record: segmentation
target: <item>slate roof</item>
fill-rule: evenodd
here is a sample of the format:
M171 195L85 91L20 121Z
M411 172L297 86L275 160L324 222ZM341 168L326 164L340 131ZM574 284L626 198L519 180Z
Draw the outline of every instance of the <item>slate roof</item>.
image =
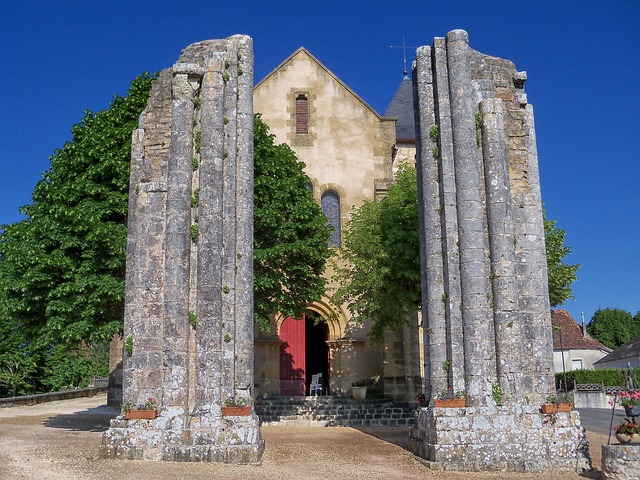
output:
M596 362L594 363L603 363L608 362L628 359L632 359L637 360L638 357L640 357L640 336L638 336L621 346L614 350L609 354Z
M571 316L567 311L562 309L552 311L552 322L554 326L553 331L553 350L601 350L610 352L610 349L592 337L585 331L583 336L582 328ZM562 332L562 343L560 337L560 328Z
M412 82L409 77L405 75L393 98L384 113L384 117L397 118L396 129L396 142L409 141L415 142L415 126L413 102L413 93Z

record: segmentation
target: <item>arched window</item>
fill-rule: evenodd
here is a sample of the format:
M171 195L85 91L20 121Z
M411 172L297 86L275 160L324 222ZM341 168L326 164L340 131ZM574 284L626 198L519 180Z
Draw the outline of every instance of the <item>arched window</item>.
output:
M324 213L327 218L327 224L333 228L329 242L330 247L340 247L340 202L339 195L334 191L330 190L322 194L321 202L321 206Z
M306 96L301 94L296 97L296 109L295 113L296 121L296 134L308 134L308 100Z

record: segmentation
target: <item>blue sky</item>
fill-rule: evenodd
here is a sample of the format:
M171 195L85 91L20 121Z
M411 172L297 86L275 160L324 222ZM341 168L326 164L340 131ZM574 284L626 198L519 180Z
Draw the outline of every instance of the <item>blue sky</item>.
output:
M511 60L529 75L524 89L534 107L543 197L548 216L567 232L566 242L573 250L568 262L582 264L573 290L576 298L563 306L578 320L583 311L587 322L598 308L615 307L637 312L640 308L640 203L639 199L640 157L640 4L637 0L527 1L366 1L188 1L24 1L6 0L0 22L0 225L20 220L19 207L30 202L32 189L49 167L49 156L71 138L70 129L87 111L107 108L114 94L125 94L131 80L144 71L156 72L173 64L185 46L197 41L243 33L254 37L256 83L299 47L304 46L376 110L383 114L402 78L402 50L389 47L402 44L403 35L408 46L430 45L435 37L457 28L468 30L472 49Z

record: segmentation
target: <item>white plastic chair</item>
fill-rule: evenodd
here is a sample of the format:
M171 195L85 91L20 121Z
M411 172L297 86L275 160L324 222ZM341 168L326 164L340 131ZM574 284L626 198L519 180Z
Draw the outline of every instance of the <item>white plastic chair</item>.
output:
M312 395L318 396L318 391L321 396L323 393L322 378L322 374L321 373L312 375L312 378L309 390L309 394Z

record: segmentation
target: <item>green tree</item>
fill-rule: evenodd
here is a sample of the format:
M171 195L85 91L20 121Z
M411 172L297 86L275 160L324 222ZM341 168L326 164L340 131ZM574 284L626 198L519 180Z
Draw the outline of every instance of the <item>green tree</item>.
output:
M0 280L8 300L8 314L29 328L29 335L40 345L63 344L73 349L83 341L91 343L108 341L114 333L121 330L124 292L124 270L129 166L132 130L136 127L140 113L145 106L153 77L145 73L133 81L126 97L115 96L109 109L96 113L86 112L81 122L71 129L73 138L51 156L51 166L34 189L32 203L20 209L27 219L5 227L0 239L0 254L2 261L10 264L5 270L10 274Z
M0 307L0 329L0 397L23 395L34 393L36 389L36 375L39 358L30 346L17 323L9 321Z
M51 166L34 190L32 203L21 210L27 217L22 221L3 226L0 235L0 290L5 301L6 313L0 322L13 322L20 325L31 349L40 351L48 363L60 364L60 347L80 361L75 352L82 344L100 345L122 329L126 232L131 134L147 101L153 76L144 74L133 81L127 97L115 97L109 109L96 113L86 112L82 122L72 128L73 138L51 156ZM256 318L262 326L268 325L268 315L280 310L287 315L301 316L307 303L318 299L324 293L325 281L322 274L329 251L327 244L329 232L322 212L305 186L308 180L292 150L284 145L275 145L266 125L256 117L255 146L256 207L255 256ZM59 348L53 357L49 348Z
M108 375L109 352L109 344L95 344L90 347L80 347L71 351L64 345L56 345L46 348L43 353L43 364L40 374L40 380L45 391L56 391L87 387L92 376L96 375L103 376Z
M285 144L276 145L267 125L256 115L254 119L254 165L255 175L254 198L254 263L255 319L262 328L268 328L270 315L277 312L300 319L306 308L307 304L321 298L325 291L326 279L322 276L330 250L328 246L330 230L326 223L326 218L307 187L309 179L303 170L304 164L298 161L294 152Z
M547 260L549 297L551 307L555 307L563 304L566 300L574 298L572 294L572 285L577 279L576 273L580 265L569 265L564 263L564 259L571 251L571 247L565 246L564 241L566 232L558 228L555 221L547 219L545 213L544 220L545 240Z
M587 327L587 332L593 337L608 347L614 349L626 343L640 334L640 322L627 311L615 308L604 308L596 311Z
M381 202L366 201L359 207L352 210L350 221L345 230L344 241L334 268L334 279L339 285L333 295L334 302L347 304L354 321L359 322L370 319L373 325L372 336L379 339L385 328L391 327L405 320L408 316L397 313L416 311L420 306L420 257L416 171L405 166L400 169L386 197ZM570 248L564 245L565 232L545 218L544 222L549 278L549 293L551 305L555 307L571 297L571 285L576 279L576 271L580 265L566 265L563 260L570 252Z
M339 257L334 263L334 279L339 286L334 293L333 298L336 303L346 303L354 321L372 320L372 338L380 339L385 329L397 325L408 317L398 312L407 313L418 310L420 303L420 270L417 183L415 170L404 165L398 171L394 183L390 188L386 197L379 202L367 200L359 207L352 210L350 221L345 229L343 244L339 251Z

